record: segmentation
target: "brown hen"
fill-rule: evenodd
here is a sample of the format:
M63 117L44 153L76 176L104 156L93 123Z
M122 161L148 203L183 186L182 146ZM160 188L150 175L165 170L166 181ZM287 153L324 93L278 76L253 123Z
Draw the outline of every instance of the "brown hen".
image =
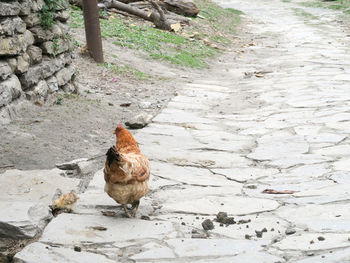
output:
M105 187L104 189L106 193L118 203L122 205L127 216L131 217L126 206L127 204L131 204L134 211L133 216L136 215L141 198L148 192L148 182L150 175L150 167L148 159L142 154L138 146L138 144L133 137L130 132L119 124L115 130L116 138L116 146L111 147L106 154L107 156L104 171Z

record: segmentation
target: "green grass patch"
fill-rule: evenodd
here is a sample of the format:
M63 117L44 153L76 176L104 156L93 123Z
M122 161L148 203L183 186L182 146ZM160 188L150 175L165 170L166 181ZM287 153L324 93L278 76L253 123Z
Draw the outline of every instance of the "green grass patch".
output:
M304 18L309 20L313 20L318 19L318 17L313 15L313 14L310 13L300 8L293 8L293 10L295 14L296 15Z
M53 102L52 104L53 106L58 105L56 106L61 106L67 103L71 102L75 102L75 101L84 103L85 104L92 104L96 105L101 103L101 100L99 99L90 99L83 96L77 95L79 94L65 93L56 93L58 94L54 94L56 98ZM84 91L87 93L92 93L89 91ZM67 113L69 113L68 110Z
M350 13L350 0L342 0L330 1L332 2L318 0L317 1L309 2L305 2L299 3L302 5L306 7L323 8L327 8L329 9L342 11L343 13L348 14Z
M210 39L215 41L216 40L218 44L225 44L231 41L232 36L236 34L237 26L240 23L241 19L240 15L244 13L240 11L232 8L223 8L216 4L208 0L193 0L200 10L199 15L203 16L206 19L196 18L192 19L196 21L200 24L197 28L199 33L207 33L211 36ZM208 30L203 30L203 28L206 29Z
M292 1L290 0L280 0L285 3L290 3Z
M319 1L315 2L302 2L299 4L305 7L321 8L323 8L324 7L323 2Z
M117 74L124 75L131 75L135 77L136 79L141 80L147 80L151 78L151 76L138 70L131 67L132 66L124 65L117 65L114 63L104 62L106 63L100 64L104 67L112 71Z
M182 66L200 68L207 66L205 59L214 55L216 52L213 48L207 47L201 40L191 41L187 38L183 36L154 28L148 25L131 25L124 23L122 19L117 17L107 20L101 20L101 29L102 37L107 38L114 38L113 43L116 45L133 49L144 51L149 54L151 58L164 60Z
M79 7L73 6L71 6L70 11L70 19L69 24L71 28L84 28L84 20L83 16L82 11Z
M121 18L117 16L111 16L108 20L100 18L101 34L104 39L111 39L115 45L127 48L143 51L152 58L170 62L179 66L195 68L203 68L207 67L207 59L214 56L221 51L211 46L206 45L204 40L209 40L212 44L227 45L231 43L232 36L236 33L236 28L240 21L239 15L243 12L230 8L226 9L222 8L208 0L197 0L196 3L201 11L200 15L204 16L206 19L196 18L191 19L194 25L185 28L183 33L177 33L160 30L152 26L147 22L136 24L131 24L128 19ZM84 24L82 12L79 8L72 7L70 24L72 28L83 28ZM130 71L127 69L119 69L117 70Z
M344 5L340 5L338 4L339 5L335 4L337 5L331 5L327 7L330 9L337 10L341 10L345 8Z

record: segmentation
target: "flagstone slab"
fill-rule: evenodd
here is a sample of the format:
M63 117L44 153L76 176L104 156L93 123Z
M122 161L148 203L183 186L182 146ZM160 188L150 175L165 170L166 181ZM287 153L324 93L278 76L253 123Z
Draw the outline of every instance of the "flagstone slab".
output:
M152 238L161 238L165 235L169 234L174 231L174 229L171 223L162 221L150 221L137 219L123 218L108 216L96 215L62 214L55 218L54 218L46 228L42 236L38 241L43 242L70 245L84 243L101 243L108 242L115 243L130 240ZM102 231L94 229L94 227L103 227L107 229Z
M312 204L305 205L296 207L283 207L274 213L283 218L296 225L302 227L307 228L311 231L320 232L346 232L350 227L350 212L348 208L348 204L324 204L322 205Z
M16 254L14 258L14 262L23 263L36 263L40 262L51 263L61 262L72 263L82 263L80 262L89 263L93 263L100 262L111 263L116 261L111 260L100 254L93 253L85 251L78 252L71 248L52 246L38 242L36 242L31 244L26 247L20 252Z
M279 249L284 250L314 251L330 249L350 247L349 240L349 234L329 233L305 233L298 235L290 235L285 238L279 242L276 243L272 246ZM325 240L318 240L321 235Z
M191 199L180 202L176 202L172 203L168 202L164 203L163 208L165 211L182 213L201 214L213 215L223 210L232 215L243 215L275 210L279 207L279 203L276 201L268 199L255 198L251 198L236 196L226 196L222 197L216 196L208 196L204 198Z

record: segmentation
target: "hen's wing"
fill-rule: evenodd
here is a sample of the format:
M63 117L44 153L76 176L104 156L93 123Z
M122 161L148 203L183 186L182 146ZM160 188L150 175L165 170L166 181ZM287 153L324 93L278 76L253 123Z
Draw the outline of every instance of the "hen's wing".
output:
M150 173L150 167L148 159L144 155L140 153L125 153L127 154L118 153L115 147L111 147L107 153L107 159L105 165L104 173L106 181L112 183L128 183L135 180L138 181L144 181L149 179Z

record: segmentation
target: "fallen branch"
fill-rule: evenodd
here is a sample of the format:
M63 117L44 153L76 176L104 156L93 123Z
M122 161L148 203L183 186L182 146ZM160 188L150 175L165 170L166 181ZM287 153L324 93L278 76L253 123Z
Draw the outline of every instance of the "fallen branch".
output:
M165 19L164 13L160 8L155 2L151 1L152 6L159 12L157 13L152 11L149 13L139 9L115 0L107 0L103 2L107 9L108 8L115 8L120 10L137 16L149 21L153 22L156 26L158 28L167 30L171 30L171 26L169 22Z
M156 16L154 17L155 21L153 21L157 27L167 30L171 30L171 26L170 24L165 17L163 10L160 7L155 1L151 0L150 1L150 2L153 7L153 8L157 10L159 14L159 20ZM153 13L152 11L151 15Z
M109 9L108 11L113 13L118 14L129 17L136 18L138 17L134 15L120 10L113 8Z
M162 2L158 2L164 13L165 17L168 21L170 24L177 23L185 24L189 24L190 20L190 19L172 12L164 8ZM137 1L139 2L135 2L128 4L131 6L145 11L153 9L153 7L150 1Z

